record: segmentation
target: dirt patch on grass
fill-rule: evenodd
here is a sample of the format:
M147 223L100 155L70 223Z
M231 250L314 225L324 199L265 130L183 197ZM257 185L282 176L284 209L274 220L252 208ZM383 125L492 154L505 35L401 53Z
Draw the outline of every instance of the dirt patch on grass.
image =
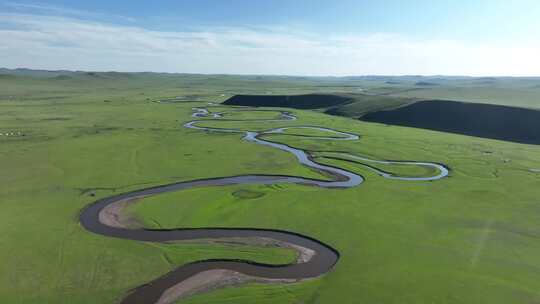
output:
M145 197L143 196L140 197L132 198L116 202L105 207L99 214L99 221L104 224L108 226L119 228L123 228L134 229L143 227L142 223L132 216L125 212L126 208L135 203Z
M210 292L214 290L226 287L236 286L251 282L254 283L293 283L303 280L277 279L269 279L245 275L235 271L220 269L210 270L199 273L180 283L166 290L156 304L173 304L182 299L199 294Z
M220 288L242 284L252 280L249 276L234 271L219 269L214 270L210 270L199 273L166 290L156 304L172 304L183 298L184 298L198 294L205 293Z
M210 292L217 289L227 287L236 286L251 282L260 283L292 283L305 280L307 279L270 279L247 275L235 271L223 269L214 269L199 273L175 285L164 292L157 303L160 304L169 304L176 303L178 300L199 294ZM296 263L304 263L309 261L315 254L313 250L285 242L283 242L268 238L254 238L237 238L215 239L204 240L204 243L224 244L237 246L244 245L266 247L278 247L287 248L297 251ZM200 244L201 240L196 241Z
M236 191L235 190L232 194L235 198L242 199L255 199L261 197L265 195L265 193L256 191L241 189Z
M529 144L540 144L540 111L531 109L485 104L469 103L450 101L435 100L417 102L413 104L391 110L368 113L359 119L365 121L420 128L486 138Z

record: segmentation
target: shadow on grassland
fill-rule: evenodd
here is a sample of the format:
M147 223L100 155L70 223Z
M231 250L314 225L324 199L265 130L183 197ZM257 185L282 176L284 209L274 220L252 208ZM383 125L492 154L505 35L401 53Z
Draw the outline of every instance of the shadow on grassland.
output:
M364 115L360 119L364 121L427 129L473 136L529 144L540 144L540 111L531 109L487 104L467 103L453 101L434 100L430 101L422 101L395 109L372 112Z
M323 108L345 104L351 102L352 98L337 95L325 94L306 94L302 95L236 95L222 103L228 105L252 106L257 107L284 107L300 109L312 109Z

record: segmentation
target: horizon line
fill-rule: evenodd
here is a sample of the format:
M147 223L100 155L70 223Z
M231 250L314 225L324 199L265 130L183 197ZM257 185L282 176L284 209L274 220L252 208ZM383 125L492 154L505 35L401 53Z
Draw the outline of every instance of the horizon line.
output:
M292 74L272 74L234 73L221 73L175 72L145 71L131 71L109 70L87 70L65 69L40 69L24 67L8 68L10 67L0 67L0 70L10 70L8 71L25 70L43 72L56 72L85 73L113 73L136 74L157 74L180 75L196 75L219 76L255 76L278 77L296 77L319 78L339 78L362 77L427 77L425 78L434 77L470 78L540 78L540 74L536 76L524 75L517 76L515 75L469 75L447 74L367 74L345 75L314 75L300 74L296 75Z

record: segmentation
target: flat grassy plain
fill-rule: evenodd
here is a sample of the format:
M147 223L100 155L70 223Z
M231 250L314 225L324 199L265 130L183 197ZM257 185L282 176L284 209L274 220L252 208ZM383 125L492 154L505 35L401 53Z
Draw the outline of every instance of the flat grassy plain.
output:
M540 147L408 128L368 123L311 111L292 110L300 119L275 123L238 122L206 123L215 126L260 130L278 126L317 125L362 135L359 141L318 141L287 135L268 135L268 139L319 152L317 160L361 173L367 180L358 187L342 190L290 185L210 187L160 195L143 200L128 210L149 227L251 227L284 229L308 235L327 243L339 250L342 256L334 271L320 278L296 284L251 284L192 297L183 303L540 303L540 171ZM155 244L107 238L84 231L77 222L81 208L102 197L150 186L191 179L255 173L284 174L321 177L318 173L298 165L294 157L284 152L242 141L239 134L217 134L181 128L184 122L191 120L191 108L226 99L226 94L273 91L284 93L304 93L311 90L352 90L345 84L299 79L259 79L242 77L101 74L55 79L12 75L0 81L0 131L22 135L0 136L0 230L0 303L115 303L132 288L149 281L182 264L208 258L239 258L271 263L285 263L295 258L293 252L284 249L199 243ZM432 182L410 182L385 179L358 164L327 158L334 151L348 151L374 159L430 161L447 164L451 170L450 178ZM236 112L224 118L275 117L275 112ZM422 173L418 168L381 168L411 175ZM163 104L151 101L189 95L188 100ZM228 107L212 109L220 112Z

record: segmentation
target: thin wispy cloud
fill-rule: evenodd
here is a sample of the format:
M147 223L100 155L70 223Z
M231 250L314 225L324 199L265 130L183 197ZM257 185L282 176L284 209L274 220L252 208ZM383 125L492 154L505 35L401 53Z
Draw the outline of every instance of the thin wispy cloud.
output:
M535 59L540 50L540 45L511 46L491 44L474 44L442 39L421 40L390 33L377 33L361 35L345 35L325 36L298 31L284 26L260 29L252 27L219 27L200 29L193 31L159 31L136 27L84 20L80 18L66 17L66 12L59 8L54 15L11 13L0 14L0 66L57 69L140 71L208 73L311 75L409 74L498 75L536 75L540 69L540 61Z
M131 22L137 21L134 18L115 14L101 13L99 12L80 10L41 3L12 2L6 2L0 3L0 7L8 8L14 11L23 12L27 12L38 13L44 15L71 17L90 19L113 19Z

